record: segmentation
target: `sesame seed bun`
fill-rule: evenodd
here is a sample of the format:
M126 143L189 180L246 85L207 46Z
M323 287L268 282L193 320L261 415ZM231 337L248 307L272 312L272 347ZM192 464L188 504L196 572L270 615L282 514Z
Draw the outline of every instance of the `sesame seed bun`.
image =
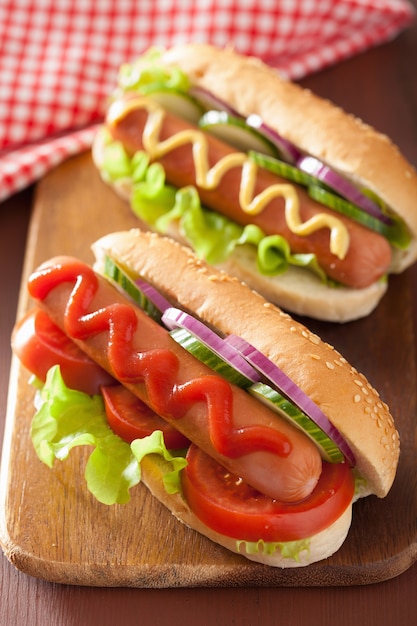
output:
M105 255L108 254L134 278L140 275L175 305L193 314L225 336L234 333L252 344L274 362L311 398L346 439L356 458L356 471L367 482L364 494L373 493L383 498L390 489L395 476L399 453L399 437L389 410L370 383L332 347L246 285L222 271L213 268L196 257L192 251L169 238L136 229L110 234L93 243L93 251L97 259L95 269L101 272Z

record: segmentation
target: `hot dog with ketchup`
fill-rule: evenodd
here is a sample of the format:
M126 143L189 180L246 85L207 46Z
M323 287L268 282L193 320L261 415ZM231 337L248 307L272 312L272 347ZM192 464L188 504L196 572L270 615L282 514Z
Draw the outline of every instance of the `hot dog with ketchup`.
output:
M143 56L135 65L121 67L119 86L110 103L105 124L96 139L92 155L104 179L128 199L143 222L192 246L205 259L224 268L288 311L332 321L345 321L366 315L376 306L387 288L386 275L406 269L417 258L417 213L412 202L417 192L417 174L387 138L307 91L284 80L258 60L245 58L230 50L219 50L211 46L190 44Z
M198 259L192 251L172 240L140 229L107 235L92 246L97 259L94 269L76 259L61 256L43 263L29 278L28 289L41 313L49 318L61 334L101 367L98 388L102 389L108 416L124 403L132 408L134 401L121 399L120 388L127 397L139 400L185 437L186 457L164 453L161 461L153 442L149 451L149 437L125 437L127 468L122 475L141 476L146 485L180 520L228 549L272 566L291 567L306 565L329 556L342 545L350 525L352 504L356 498L372 493L384 498L395 476L400 443L390 412L371 385L330 346L238 280ZM71 410L62 404L62 385L58 385L60 409L48 412L58 371L54 367L48 372L33 430L38 450L63 458L55 435L60 432L64 449L81 434L80 418L76 418L75 435L65 432ZM27 355L28 334L24 321L17 324L12 341L15 352L26 366L35 371ZM77 416L82 405L98 397L77 393ZM164 474L177 474L176 487L164 488ZM107 430L98 443L99 455L110 444ZM83 432L82 443L93 441ZM60 414L65 424L54 425ZM182 458L179 471L171 469ZM102 371L112 378L103 382Z

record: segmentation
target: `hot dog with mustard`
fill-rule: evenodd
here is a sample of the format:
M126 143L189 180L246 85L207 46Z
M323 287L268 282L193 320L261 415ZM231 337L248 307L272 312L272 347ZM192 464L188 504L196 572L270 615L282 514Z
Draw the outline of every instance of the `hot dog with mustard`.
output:
M289 311L332 321L345 321L366 315L376 306L387 288L387 274L403 270L416 260L417 217L413 201L417 188L417 174L388 139L329 103L287 81L259 61L206 45L190 44L143 56L135 65L122 67L119 86L112 98L103 128L96 139L92 154L103 178L129 200L143 222L188 244L210 262L223 267Z

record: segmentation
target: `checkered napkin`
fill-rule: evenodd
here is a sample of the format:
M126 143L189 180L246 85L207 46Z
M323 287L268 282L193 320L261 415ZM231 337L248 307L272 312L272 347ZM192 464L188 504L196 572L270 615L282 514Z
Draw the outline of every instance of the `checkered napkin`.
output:
M258 56L292 79L297 79L393 38L414 19L414 10L406 0L151 0L0 0L0 200L32 183L66 158L89 148L97 128L104 115L107 97L115 86L119 64L133 60L150 46L169 46L183 41L207 42L221 46L232 43L239 52Z

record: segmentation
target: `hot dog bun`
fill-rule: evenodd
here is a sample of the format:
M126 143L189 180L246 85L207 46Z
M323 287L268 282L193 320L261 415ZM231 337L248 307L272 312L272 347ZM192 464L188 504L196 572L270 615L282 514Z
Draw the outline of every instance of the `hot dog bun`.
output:
M384 498L390 488L395 476L399 453L399 437L388 408L364 376L360 374L332 347L238 280L198 259L190 249L169 238L135 229L107 235L95 242L92 247L96 260L94 269L102 274L106 255L111 256L133 279L140 276L152 285L169 301L196 316L225 335L232 333L238 334L263 352L291 377L293 381L319 405L348 442L356 458L355 474L364 480L354 499L340 517L326 529L309 538L309 547L298 552L296 559L280 550L246 552L247 544L213 531L196 517L180 494L168 494L164 489L162 479L164 461L158 456L145 457L142 462L142 480L156 498L167 507L178 520L220 545L251 560L275 567L301 567L326 558L336 552L344 542L350 527L354 500L372 493Z
M95 270L102 273L104 257L108 254L133 278L141 277L152 285L171 302L196 316L225 336L232 334L242 337L279 366L322 410L347 441L355 456L359 475L367 482L362 495L374 494L384 498L394 481L399 452L399 438L388 408L368 381L331 346L238 280L198 259L192 251L169 238L136 229L110 234L93 243L93 251L96 257Z
M206 89L227 103L243 116L258 114L266 124L307 154L317 157L336 171L360 186L365 186L379 195L393 211L402 217L410 230L412 241L406 250L394 249L390 272L401 272L417 259L417 215L413 200L417 192L417 174L389 139L329 102L294 84L279 77L276 72L257 59L244 57L229 49L220 49L204 44L186 44L177 46L162 53L160 62L168 67L180 67L188 76L192 84ZM387 289L387 282L383 279L363 289L344 287L332 288L325 285L313 274L303 269L292 267L283 274L271 277L260 274L256 266L255 254L250 246L243 246L236 249L221 267L290 312L328 321L344 322L366 316L377 306ZM98 133L93 148L93 158L99 170L102 164L103 135ZM131 190L129 179L111 183L116 191L129 202ZM171 224L169 234L182 243L186 243L175 224Z

